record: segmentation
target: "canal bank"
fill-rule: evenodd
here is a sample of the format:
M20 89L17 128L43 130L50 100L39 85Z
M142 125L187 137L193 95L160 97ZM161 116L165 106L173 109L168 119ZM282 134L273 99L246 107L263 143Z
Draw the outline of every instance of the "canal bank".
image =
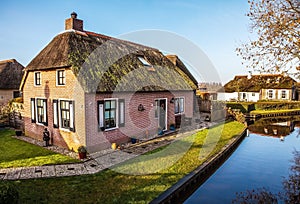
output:
M239 136L233 139L228 145L224 146L220 152L212 158L201 165L193 171L183 178L181 179L174 185L168 189L163 193L150 202L153 204L158 203L164 204L165 203L182 203L200 186L224 163L235 150L247 135L249 130L245 129Z

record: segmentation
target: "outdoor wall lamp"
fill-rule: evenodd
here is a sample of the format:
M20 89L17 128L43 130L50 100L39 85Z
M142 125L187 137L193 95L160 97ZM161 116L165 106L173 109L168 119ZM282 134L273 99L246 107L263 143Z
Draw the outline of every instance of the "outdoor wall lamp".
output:
M173 97L170 101L170 103L174 103L175 101L175 99Z
M145 109L143 105L141 104L139 104L138 109L138 111L144 111Z

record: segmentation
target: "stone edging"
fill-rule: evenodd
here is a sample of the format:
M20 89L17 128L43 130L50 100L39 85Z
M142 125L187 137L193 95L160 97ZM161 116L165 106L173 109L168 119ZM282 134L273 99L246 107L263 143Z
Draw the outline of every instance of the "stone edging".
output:
M185 200L201 185L224 163L235 150L243 140L247 134L247 128L245 130L228 145L227 145L216 155L211 159L205 162L193 171L183 178L181 179L174 185L161 194L156 198L150 202L151 204L158 203L162 204L175 203L181 203Z

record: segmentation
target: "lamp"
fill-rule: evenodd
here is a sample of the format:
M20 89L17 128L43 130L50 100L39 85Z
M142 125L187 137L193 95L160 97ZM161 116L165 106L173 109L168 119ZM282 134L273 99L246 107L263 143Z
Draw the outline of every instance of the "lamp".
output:
M170 103L174 103L175 101L174 96L170 101Z
M144 111L145 109L143 105L141 104L139 104L138 109L138 111Z

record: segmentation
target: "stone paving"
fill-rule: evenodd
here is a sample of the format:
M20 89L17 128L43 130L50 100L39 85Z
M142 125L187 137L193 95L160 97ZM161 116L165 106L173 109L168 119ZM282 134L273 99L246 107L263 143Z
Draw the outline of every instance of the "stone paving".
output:
M188 131L184 133L175 133L165 136L155 138L148 141L145 141L130 145L127 145L124 149L120 150L115 150L109 149L90 154L88 158L79 163L65 164L51 165L28 167L12 168L0 169L0 180L11 180L26 179L43 178L56 177L71 176L87 174L93 174L138 156L142 154L155 149L169 144L176 139L190 135L206 127L213 125L212 123L201 123L201 127L198 127L199 129ZM64 154L74 158L78 158L77 153L69 151L65 149L59 147L53 146L48 147L44 147L58 153ZM21 136L16 138L41 146L43 146L43 143L28 137Z

